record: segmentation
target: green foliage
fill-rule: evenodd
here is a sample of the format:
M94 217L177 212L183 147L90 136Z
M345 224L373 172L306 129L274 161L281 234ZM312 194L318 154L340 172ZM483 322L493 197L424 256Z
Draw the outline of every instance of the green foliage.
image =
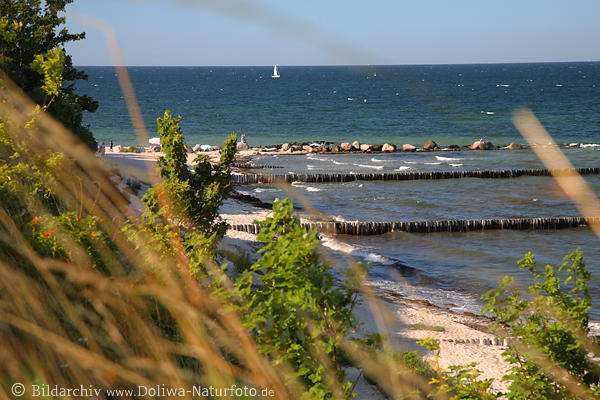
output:
M543 270L539 271L533 255L529 252L519 262L521 269L528 270L533 279L533 284L528 287L528 298L523 298L517 288L513 287L513 277L505 277L498 288L490 291L483 298L488 302L483 311L493 313L499 324L505 325L511 337L519 338L523 346L513 346L506 351L507 361L512 364L511 372L503 378L511 383L506 397L510 399L574 399L579 397L572 389L576 387L589 394L600 395L598 387L600 368L586 357L587 351L585 347L589 318L588 313L591 307L591 300L587 287L590 274L585 268L581 252L577 250L563 258L564 262L557 267L547 265ZM568 387L564 378L567 374L576 385Z
M100 229L97 219L91 216L81 217L72 212L66 212L56 216L47 215L39 218L35 217L29 222L29 242L37 253L42 257L48 257L70 262L85 263L110 275L109 261L116 253L116 247L105 233ZM72 246L73 243L78 243L78 247ZM75 253L74 249L83 250Z
M36 0L0 0L0 67L36 104L49 105L48 111L66 127L72 131L92 149L96 150L96 143L88 127L82 125L83 111L94 112L99 105L93 99L85 95L76 95L73 84L63 84L87 78L85 74L73 68L71 56L59 53L66 43L83 39L85 34L72 34L64 27L65 17L59 15L72 0L47 0L43 2ZM56 98L49 103L46 102L46 95Z
M160 175L164 180L157 188L149 191L145 198L147 206L155 215L189 223L197 229L214 236L216 240L220 239L225 233L227 226L220 216L218 211L224 200L232 191L230 168L235 156L237 139L235 134L231 134L223 144L220 160L216 164L212 164L209 157L201 155L197 157L191 170L187 167L187 155L184 138L179 126L180 116L172 117L170 111L166 110L163 118L157 118L158 131L164 156L159 157L157 164ZM170 200L171 207L166 207L158 202L158 192L164 193Z
M60 88L63 83L62 75L64 67L64 52L58 47L48 51L43 55L36 55L34 60L31 65L31 68L43 76L43 84L41 87L48 95L54 97L59 95Z
M191 272L196 275L206 272L204 267L207 257L214 258L214 246L225 234L228 225L219 216L219 209L231 191L230 167L234 160L236 148L236 134L231 134L223 144L220 160L216 164L212 164L207 156L199 156L194 160L195 164L190 170L187 165L187 155L184 138L179 126L180 116L175 117L167 110L162 118L157 118L157 127L164 156L158 157L157 168L163 182L148 190L143 199L147 210L143 217L143 228L164 246L159 253L166 259L176 254L172 244L181 240L191 265Z
M316 251L317 243L316 232L303 228L298 219L292 215L293 207L291 201L284 199L273 204L273 215L261 223L262 227L257 239L268 244L258 252L263 256L248 270L244 271L236 281L235 286L241 298L240 309L245 325L254 335L260 350L271 358L274 364L285 361L293 366L297 374L308 386L307 398L316 399L331 398L336 382L344 388L343 397L350 397L350 382L343 383L345 374L340 367L341 357L340 345L346 338L350 330L357 326L358 322L352 311L357 299L356 286L348 281L344 287L336 288L328 265L322 262ZM334 376L328 375L328 370L334 371Z

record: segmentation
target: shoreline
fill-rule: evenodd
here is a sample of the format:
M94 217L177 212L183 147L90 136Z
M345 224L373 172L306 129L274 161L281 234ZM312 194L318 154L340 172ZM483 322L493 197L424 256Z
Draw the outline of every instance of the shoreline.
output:
M494 378L493 390L502 390L506 388L505 383L499 381L509 367L501 355L505 348L503 343L498 343L494 335L486 332L492 322L483 315L473 314L469 315L443 308L426 300L411 299L404 295L380 288L371 286L370 290L376 294L374 299L364 299L355 311L363 325L359 331L363 334L378 332L383 335L388 334L398 349L419 351L427 360L433 360L435 356L416 344L417 340L427 336L440 340L440 352L439 365L443 367L476 361L482 373L480 379ZM115 153L105 153L103 158L118 171L124 178L129 177L143 181L143 176L149 177L148 169L162 153ZM221 215L230 225L243 224L251 224L256 220L263 220L270 211L267 203L259 204L249 204L245 198L231 198L226 201L221 209ZM221 244L222 247L243 251L254 257L263 244L256 241L256 235L229 229ZM358 398L378 398L373 392L374 388L363 379L357 384ZM334 218L333 216L315 215L308 210L297 210L302 222L317 221ZM378 323L377 307L383 307L389 323L384 326ZM251 161L256 152L247 150L236 157L236 161ZM428 327L434 326L443 328L440 332L427 329L418 329L419 326ZM188 165L192 162L196 155L188 153ZM214 158L218 157L218 151L211 154L204 153Z

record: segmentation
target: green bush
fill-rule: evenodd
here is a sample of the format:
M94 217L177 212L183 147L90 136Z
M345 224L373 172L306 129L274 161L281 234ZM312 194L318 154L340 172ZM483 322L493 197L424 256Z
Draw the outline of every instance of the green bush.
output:
M347 398L351 396L351 382L345 382L345 375L341 367L342 357L341 345L347 338L349 332L358 325L358 321L352 312L357 300L356 286L348 282L342 289L335 287L331 267L323 262L316 251L317 243L316 232L302 227L298 218L292 215L293 207L291 200L285 199L273 203L273 215L260 223L262 227L257 239L268 244L258 252L263 256L236 280L235 285L241 299L239 306L246 328L252 332L261 352L269 356L275 365L284 362L289 363L308 387L307 398L315 399L336 398ZM358 283L361 278L355 278L353 282Z
M514 343L505 353L508 362L512 364L511 372L502 379L510 382L509 391L505 396L510 399L575 399L600 395L599 381L600 377L600 369L598 365L587 358L589 343L587 336L591 298L588 291L588 282L591 275L585 268L581 251L577 250L564 257L564 262L556 268L548 264L540 272L532 254L528 252L523 259L519 260L520 268L528 270L533 279L533 284L528 287L528 295L523 299L518 289L513 286L514 278L506 276L498 288L490 291L483 297L487 304L483 311L493 313L497 321L497 327L507 329L507 335L514 338Z

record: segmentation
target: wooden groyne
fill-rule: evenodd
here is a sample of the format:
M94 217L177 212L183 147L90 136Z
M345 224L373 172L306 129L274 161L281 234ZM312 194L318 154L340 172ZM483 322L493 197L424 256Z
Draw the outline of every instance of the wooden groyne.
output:
M496 170L468 170L446 171L427 171L376 173L351 173L335 174L331 173L319 174L299 174L295 173L285 174L258 174L232 175L232 183L236 185L286 183L298 182L313 183L339 183L355 181L393 181L416 180L432 180L451 179L470 178L497 179L514 178L524 176L549 176L553 174L566 175L573 175L577 173L583 175L600 174L600 168L596 167L585 168L552 170L544 169L518 169Z
M589 223L600 223L600 217L594 217L587 220L582 217L542 217L538 218L477 219L461 220L412 221L408 222L311 222L301 224L306 228L312 229L323 233L353 235L376 235L394 232L428 233L433 232L460 232L494 230L545 230L564 229L585 226ZM230 225L233 230L256 234L260 231L261 226L257 224L243 224L241 225Z
M236 168L245 169L280 169L284 166L270 165L255 164L249 163L234 163L233 162L232 167Z

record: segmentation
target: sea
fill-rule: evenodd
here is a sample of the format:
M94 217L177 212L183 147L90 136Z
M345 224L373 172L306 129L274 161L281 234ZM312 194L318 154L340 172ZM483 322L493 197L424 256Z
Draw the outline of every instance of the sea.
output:
M579 63L375 66L279 66L280 79L271 78L273 67L127 67L149 136L156 136L156 120L167 110L182 116L181 127L188 144L219 144L232 132L245 135L252 146L311 141L412 144L420 147L427 140L435 140L442 149L452 145L467 145L482 138L502 147L512 142L526 143L512 123L512 111L523 106L532 110L557 143L566 144L562 150L576 167L600 167L600 62ZM514 275L516 284L526 289L531 280L526 271L520 271L517 262L528 251L534 253L540 266L561 264L565 255L578 248L582 250L587 267L592 272L590 291L594 304L591 313L594 320L600 320L600 241L589 228L534 231L490 231L459 233L392 233L374 236L325 236L321 239L323 255L334 264L348 263L349 256L354 261L370 262L369 284L402 297L424 300L453 311L481 313L481 295L496 286L505 275ZM402 221L526 217L577 216L579 212L550 177L522 177L511 179L466 179L388 182L358 181L344 183L296 184L288 188L265 185L237 187L239 191L269 201L289 196L298 204L307 204L333 217L350 221ZM290 172L338 173L544 168L531 150L495 151L450 151L380 154L261 155L253 162L274 167L267 172L286 174ZM79 67L89 75L89 81L77 83L77 90L99 100L98 112L84 115L98 141L125 145L138 144L113 67ZM600 176L585 176L595 194L600 195Z

